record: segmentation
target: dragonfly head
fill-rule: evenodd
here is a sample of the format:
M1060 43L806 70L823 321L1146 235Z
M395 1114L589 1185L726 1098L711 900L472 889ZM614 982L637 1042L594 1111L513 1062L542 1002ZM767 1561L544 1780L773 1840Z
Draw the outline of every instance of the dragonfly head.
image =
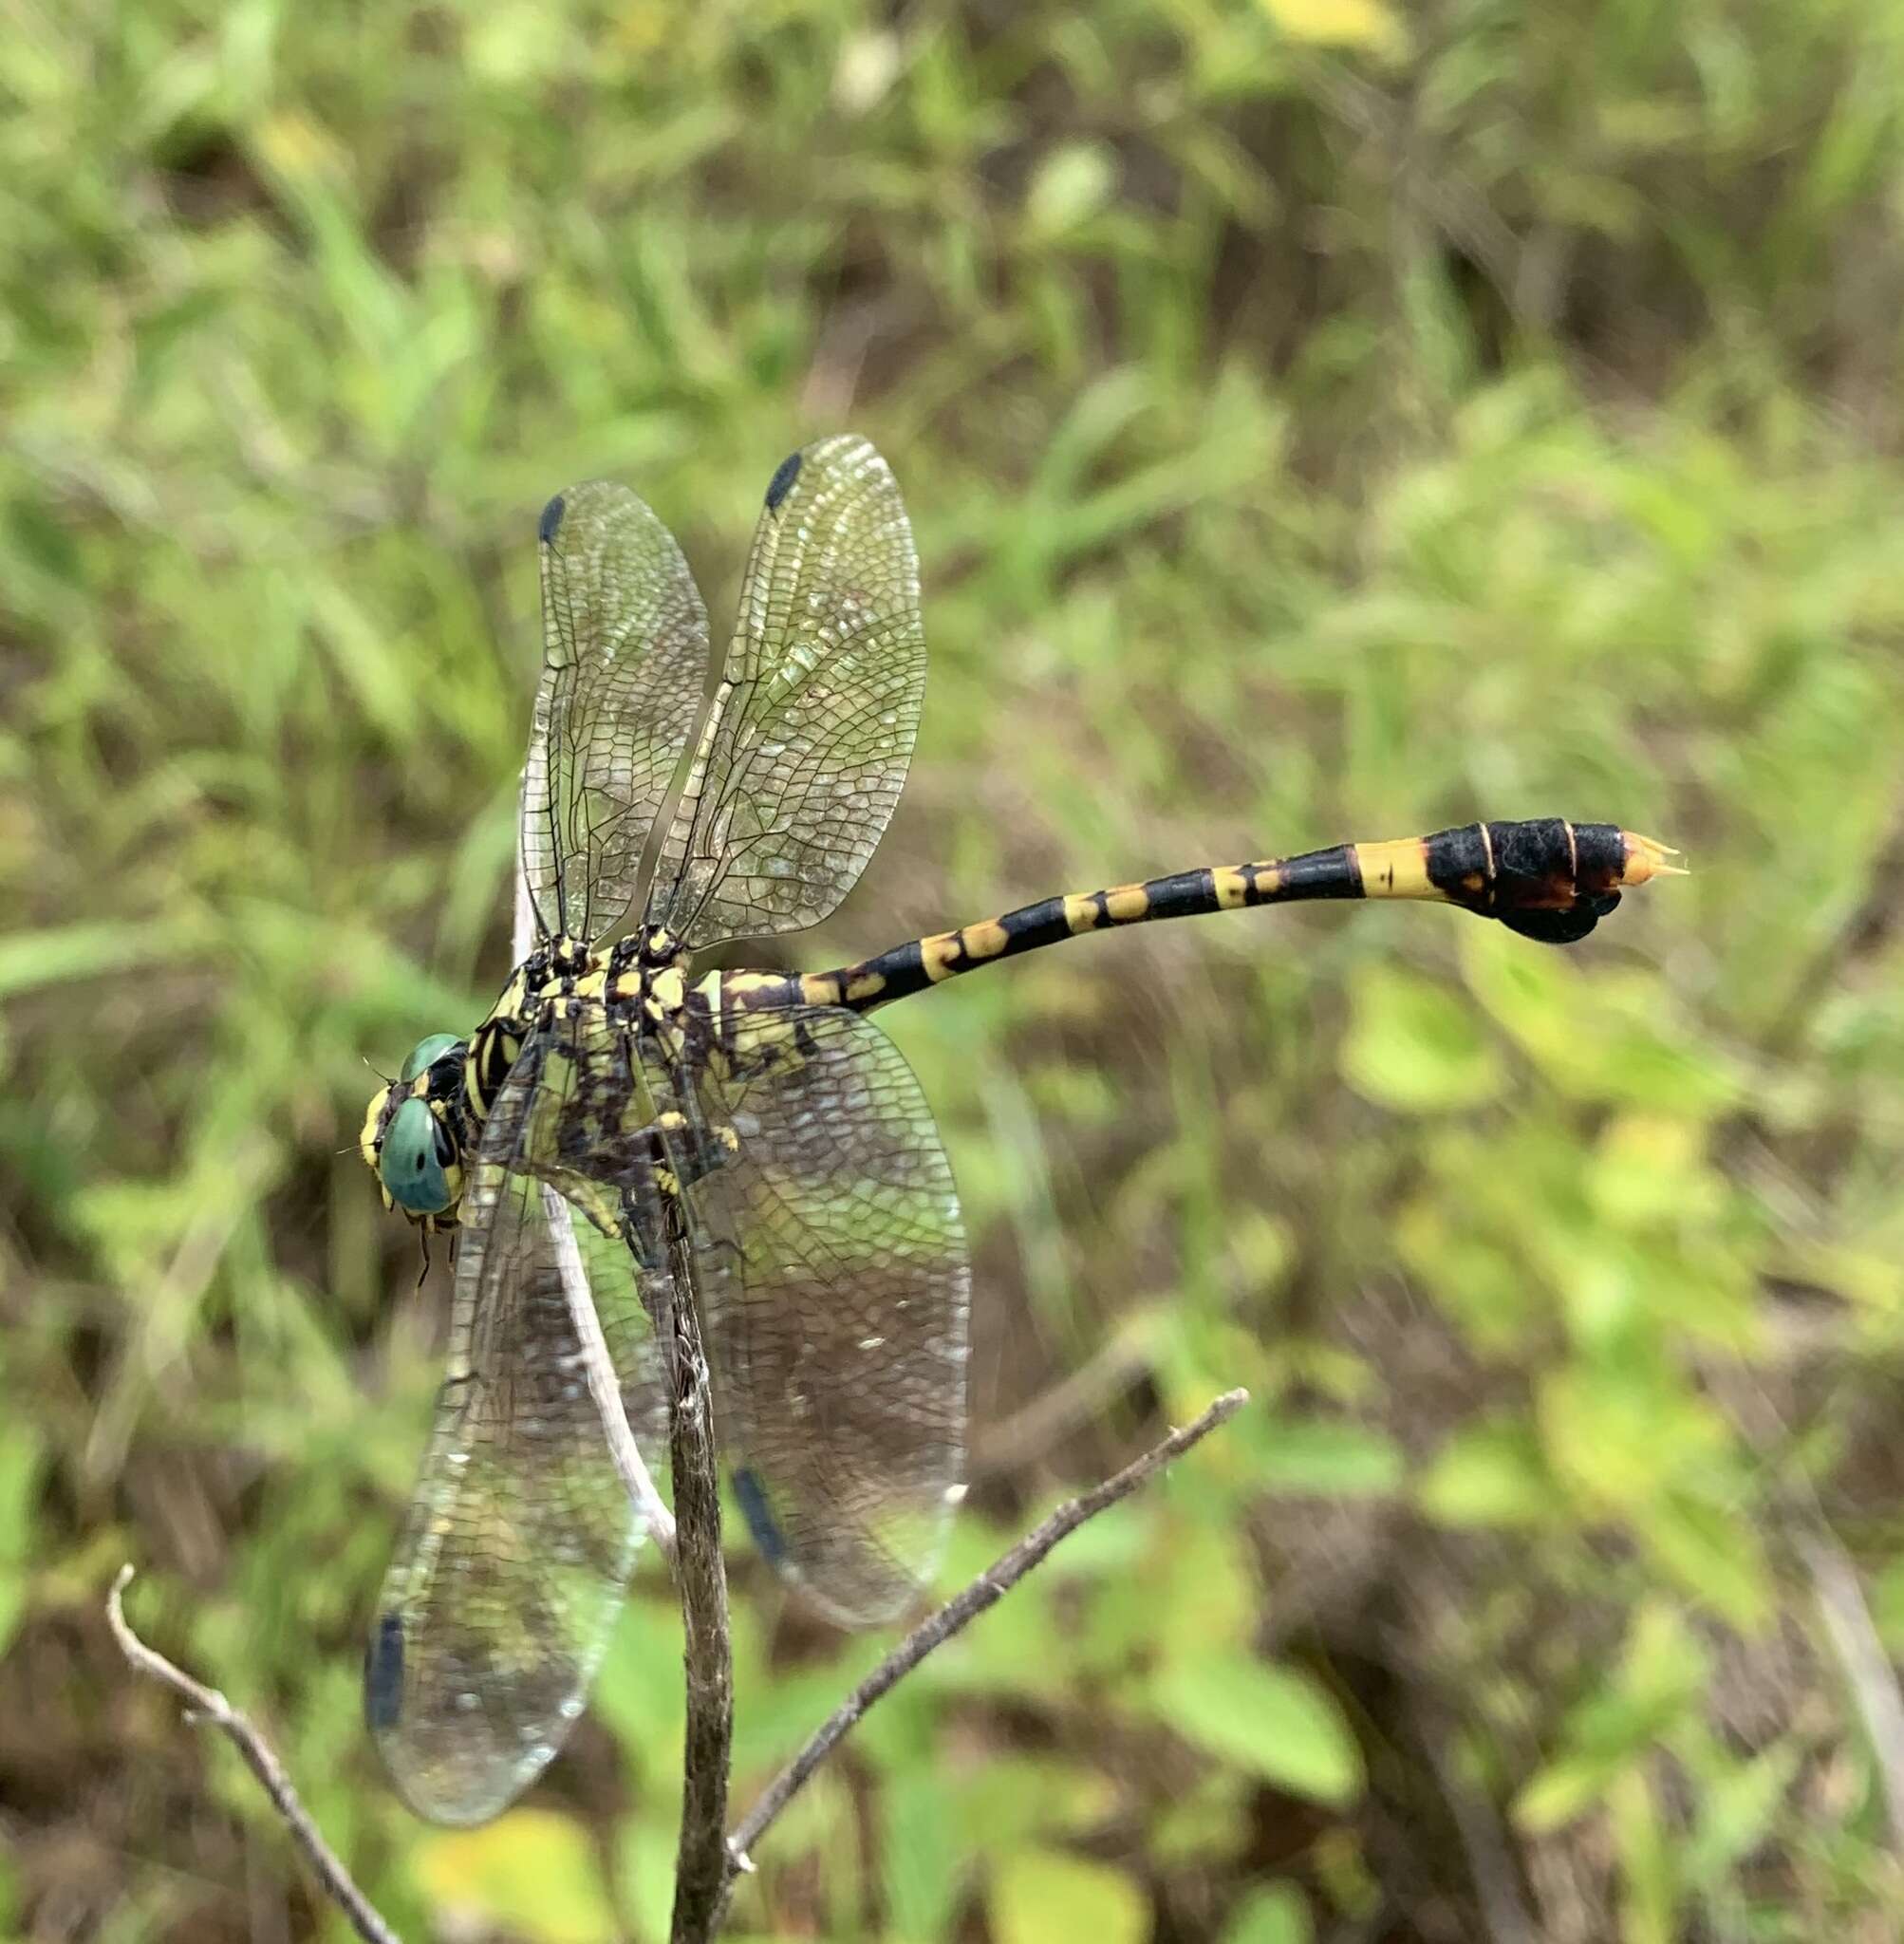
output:
M385 1207L400 1206L410 1220L435 1229L454 1227L461 1188L461 1157L450 1110L461 1094L466 1042L450 1034L437 1034L420 1042L403 1063L397 1080L381 1090L369 1103L360 1139L362 1157L377 1175Z

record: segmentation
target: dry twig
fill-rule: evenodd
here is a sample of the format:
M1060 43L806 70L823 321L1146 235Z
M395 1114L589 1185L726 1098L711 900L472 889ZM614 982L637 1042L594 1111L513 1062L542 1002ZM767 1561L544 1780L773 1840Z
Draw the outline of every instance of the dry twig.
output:
M960 1593L925 1619L861 1682L762 1794L729 1838L728 1882L752 1868L751 1849L808 1779L871 1706L926 1656L997 1601L1047 1557L1061 1541L1092 1518L1130 1494L1241 1409L1247 1400L1248 1392L1238 1388L1220 1396L1199 1416L1092 1489L1065 1503Z
M342 1910L365 1944L399 1944L398 1936L364 1895L322 1836L272 1750L247 1717L228 1702L222 1693L199 1683L139 1638L124 1617L121 1597L135 1571L129 1563L121 1568L106 1601L107 1619L118 1645L132 1668L168 1688L187 1704L190 1718L202 1719L224 1732L258 1780L296 1844L308 1860L324 1892Z
M673 1418L673 1450L679 1516L675 1567L682 1597L689 1713L683 1804L672 1935L675 1944L703 1944L718 1929L737 1877L753 1868L750 1851L804 1784L875 1703L929 1654L1005 1595L1078 1526L1130 1494L1242 1407L1248 1393L1237 1389L1219 1397L1198 1417L1092 1490L1069 1501L920 1625L859 1684L773 1782L729 1837L722 1837L731 1751L732 1681L725 1579L704 1358L693 1317L679 1318L679 1374ZM106 1602L109 1624L130 1665L177 1692L195 1713L226 1732L256 1777L325 1890L368 1944L398 1944L397 1935L369 1903L318 1831L272 1750L242 1712L140 1641L124 1619L121 1595L134 1569L122 1567Z

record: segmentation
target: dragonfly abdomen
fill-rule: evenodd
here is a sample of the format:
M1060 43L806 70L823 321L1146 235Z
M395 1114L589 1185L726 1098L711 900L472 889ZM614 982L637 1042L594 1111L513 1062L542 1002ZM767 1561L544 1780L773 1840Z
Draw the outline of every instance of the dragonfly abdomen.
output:
M1665 847L1612 825L1547 818L1467 825L1411 839L1340 845L1282 859L1201 868L1139 883L1052 897L985 921L910 941L850 965L788 981L786 999L867 1010L943 981L978 966L1084 933L1129 925L1275 904L1336 899L1388 899L1447 902L1501 921L1530 937L1553 943L1577 942L1617 905L1620 891L1671 869Z

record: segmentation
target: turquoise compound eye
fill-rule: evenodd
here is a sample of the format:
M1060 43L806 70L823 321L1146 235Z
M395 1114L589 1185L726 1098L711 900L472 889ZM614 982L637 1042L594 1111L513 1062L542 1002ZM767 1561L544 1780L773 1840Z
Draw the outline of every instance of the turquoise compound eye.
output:
M443 1167L438 1156L436 1121L424 1100L413 1095L401 1101L385 1131L378 1162L379 1176L393 1201L411 1214L437 1215L449 1206L451 1196Z
M418 1044L404 1061L400 1073L400 1082L413 1082L439 1058L458 1044L457 1037L452 1034L440 1033L427 1037Z

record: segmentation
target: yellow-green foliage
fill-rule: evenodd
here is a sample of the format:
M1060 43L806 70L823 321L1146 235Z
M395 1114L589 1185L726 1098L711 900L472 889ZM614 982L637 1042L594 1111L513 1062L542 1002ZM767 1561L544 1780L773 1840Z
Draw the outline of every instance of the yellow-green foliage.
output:
M737 1921L758 1935L1032 1940L1891 1938L1904 1920L1894 1825L1848 1639L1904 1645L1897 1374L1904 1223L1904 957L1896 938L1904 712L1904 475L1896 461L1904 20L1895 5L1109 0L1103 6L489 0L334 8L270 0L43 5L8 14L0 98L0 1935L135 1940L336 1935L248 1779L116 1661L99 1616L111 1569L137 1561L136 1620L266 1720L327 1829L408 1935L454 1914L541 1940L664 1935L680 1729L678 1619L649 1566L574 1748L517 1816L476 1835L425 1832L383 1787L357 1715L359 1645L422 1436L444 1297L350 1152L375 1062L478 1017L504 973L512 808L534 664L532 510L576 477L625 477L677 529L722 621L766 475L803 438L850 425L890 457L918 529L934 669L912 785L861 892L788 963L819 965L1054 890L1496 814L1614 818L1685 846L1694 875L1650 890L1571 956L1431 909L1319 907L1087 941L964 981L890 1016L941 1116L976 1239L976 1486L947 1583L1049 1501L1237 1381L1259 1402L1155 1491L1103 1522L889 1701L765 1844ZM745 1798L878 1649L806 1620L737 1553L738 1792Z

